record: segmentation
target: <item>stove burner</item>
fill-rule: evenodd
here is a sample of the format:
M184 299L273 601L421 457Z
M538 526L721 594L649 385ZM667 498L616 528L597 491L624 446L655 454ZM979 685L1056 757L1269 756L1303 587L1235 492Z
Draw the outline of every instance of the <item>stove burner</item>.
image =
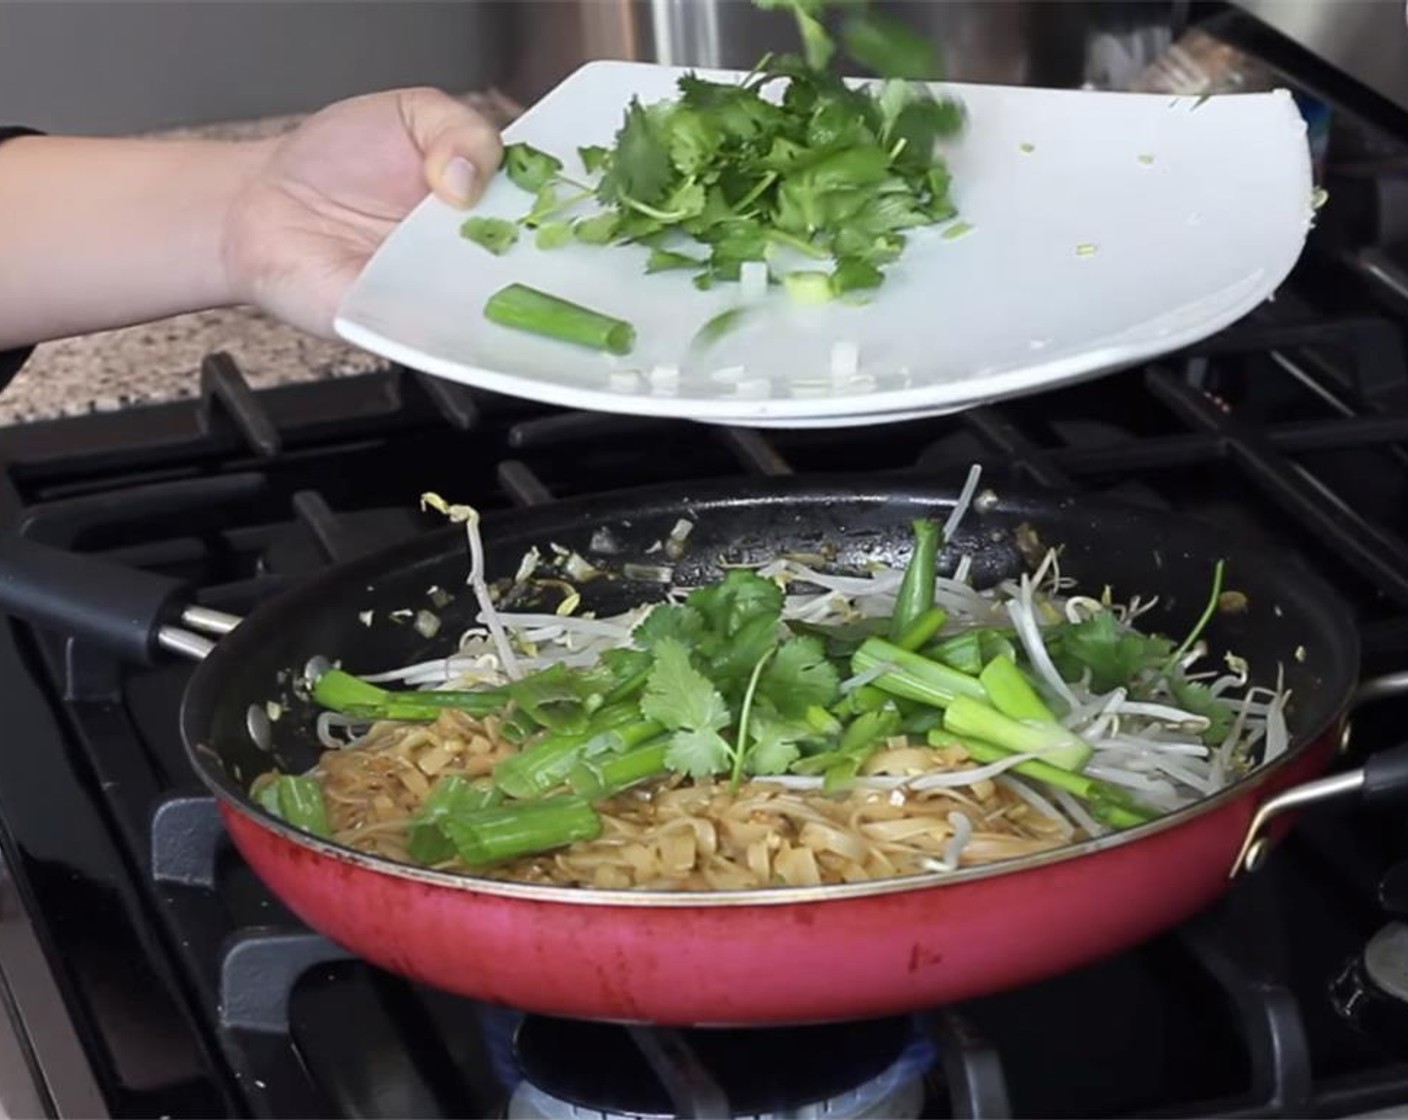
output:
M1368 942L1361 953L1348 962L1331 985L1331 999L1337 1013L1389 1052L1401 1057L1408 1056L1408 922L1394 921L1382 927ZM1380 880L1378 894L1384 909L1391 917L1408 918L1408 862L1402 862L1391 868Z
M1369 943L1364 952L1364 968L1367 975L1381 991L1408 1005L1408 924L1394 923L1382 928Z
M678 1116L755 1117L825 1116L829 1118L919 1116L923 1103L923 1076L935 1056L927 1038L902 1019L778 1029L663 1030L530 1017L518 1028L514 1052L524 1078L509 1103L509 1120Z

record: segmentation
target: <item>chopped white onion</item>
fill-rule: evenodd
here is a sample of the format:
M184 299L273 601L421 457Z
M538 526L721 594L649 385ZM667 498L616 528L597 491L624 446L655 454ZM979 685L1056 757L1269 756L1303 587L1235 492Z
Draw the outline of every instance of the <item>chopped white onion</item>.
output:
M830 355L830 372L833 382L849 380L858 374L860 353L858 345L852 341L838 341L832 344Z
M769 271L766 262L758 261L744 261L740 266L739 282L741 299L745 303L754 304L762 301L768 292Z

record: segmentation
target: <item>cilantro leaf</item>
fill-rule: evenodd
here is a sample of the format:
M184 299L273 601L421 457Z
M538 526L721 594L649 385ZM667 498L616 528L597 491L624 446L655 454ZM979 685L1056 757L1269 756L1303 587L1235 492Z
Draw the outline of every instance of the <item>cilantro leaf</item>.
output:
M673 771L685 773L696 779L703 779L728 769L732 755L730 746L715 730L704 728L677 731L672 737L665 753L665 764Z
M866 116L872 104L870 98L863 95L856 99L848 90L843 96L821 98L813 108L807 125L806 140L810 147L819 149L840 148L866 144L872 141L871 123Z
M716 730L727 725L731 719L729 709L711 681L692 665L688 650L676 638L663 638L654 647L655 663L647 680L641 703L641 714L671 730Z
M590 673L597 680L607 702L622 700L639 693L644 686L654 662L650 654L643 650L628 648L618 648L605 651L601 656L601 664Z
M466 239L474 242L495 255L503 255L518 241L518 228L514 223L498 218L476 216L466 219L460 228L461 235Z
M702 636L706 628L704 616L692 606L676 604L660 604L655 606L635 628L632 634L634 641L644 649L654 649L662 640L671 639L685 646L691 645Z
M726 134L719 124L706 111L685 107L679 109L670 116L667 142L670 158L675 167L686 176L696 175L704 171L715 158Z
M585 244L606 245L615 237L618 221L617 216L609 211L587 218L580 219L573 224L573 234L576 240Z
M722 582L694 589L686 599L686 605L698 612L711 628L726 636L736 634L749 619L757 615L770 615L775 622L779 618L783 602L783 590L774 582L748 570L734 569L729 571Z
M750 744L743 768L753 775L785 773L801 756L800 741L815 737L815 732L806 722L790 721L770 710L765 701L759 701L759 706L752 715L749 727Z
M540 224L535 237L535 247L541 250L550 250L562 247L572 240L572 226L570 222L564 221L553 221Z
M884 275L875 265L858 257L842 257L831 274L831 289L839 296L850 292L871 290L878 287L883 283Z
M578 153L584 169L589 174L593 174L603 170L609 166L611 155L610 149L596 145L578 147Z
M762 674L759 685L760 693L768 698L782 716L800 720L811 706L829 707L838 696L840 678L836 667L826 658L822 642L814 636L802 636L791 639L781 644Z
M677 79L678 97L647 104L634 97L626 108L612 146L582 145L576 152L588 175L599 175L595 188L582 188L605 207L604 213L571 222L570 236L583 244L647 245L646 273L690 267L700 291L741 279L743 263L768 261L774 249L793 249L820 262L817 272L830 278L817 290L858 303L884 282L883 269L898 258L907 246L902 230L935 224L955 216L948 172L937 152L937 141L960 130L965 119L961 103L938 97L912 78L936 74L938 60L931 45L895 19L873 13L868 0L754 0L760 6L792 15L806 56L768 55L742 83L716 82L689 72ZM570 238L561 213L584 196L556 197L560 184L571 184L558 157L521 143L506 148L504 170L517 185L537 196L522 225L545 228L537 240L541 248L557 248ZM853 88L828 66L837 49L827 22L834 10L851 56L889 79L879 90ZM499 228L474 227L489 251L504 252L514 236ZM704 260L680 243L682 234L708 248ZM778 83L786 86L780 100L764 95Z
M708 668L710 676L731 696L737 685L746 680L759 661L769 653L777 643L779 627L778 616L770 611L763 611L749 617L734 631L726 636L720 635L710 644L711 652Z
M632 98L622 126L616 135L616 148L612 161L599 186L599 197L606 201L623 202L629 200L649 205L661 202L676 176L658 118L660 114L651 112L642 106L638 98Z
M551 183L547 183L538 190L532 207L528 213L521 221L523 225L532 228L538 226L549 216L562 207L556 187Z
M823 0L754 0L759 8L790 10L795 19L803 41L807 64L818 71L826 67L835 53L835 45L820 18L825 5Z
M745 767L749 773L756 775L772 775L786 773L788 768L800 757L801 751L795 740L770 735L760 728L759 735L748 755Z
M1207 745L1218 745L1225 741L1235 720L1235 710L1229 702L1213 695L1208 686L1179 676L1170 676L1166 682L1179 707L1208 719L1210 723L1201 736Z
M1076 680L1087 670L1091 673L1091 689L1097 693L1103 693L1127 684L1142 671L1162 666L1174 648L1168 639L1123 629L1110 611L1100 611L1082 622L1061 627L1048 642L1053 661L1065 679Z
M652 251L647 261L646 272L650 274L662 271L699 268L704 262L702 260L678 252L657 248Z
M932 80L940 77L940 64L937 49L929 40L898 20L879 13L863 10L845 19L840 32L847 54L882 77L921 80Z
M522 189L535 193L551 182L561 170L563 165L558 158L525 143L516 143L506 147L504 151L504 167L511 180Z

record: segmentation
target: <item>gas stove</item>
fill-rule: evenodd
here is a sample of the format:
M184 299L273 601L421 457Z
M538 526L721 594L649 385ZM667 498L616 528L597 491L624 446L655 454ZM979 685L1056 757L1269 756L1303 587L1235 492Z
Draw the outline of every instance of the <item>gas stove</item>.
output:
M10 623L0 626L0 702L8 738L0 756L0 1102L11 1115L451 1117L1279 1116L1408 1114L1408 833L1399 817L1344 808L1311 812L1264 866L1194 921L1134 950L1040 984L898 1020L750 1031L664 1030L527 1017L416 986L349 957L291 916L232 851L179 743L177 712L189 665L131 669L76 641ZM198 400L0 430L0 523L43 541L188 579L203 605L239 614L329 565L437 527L416 505L427 488L491 511L644 484L820 471L957 480L976 461L993 477L1116 497L1189 516L1298 555L1338 589L1360 627L1367 675L1401 674L1356 721L1351 753L1391 745L1408 712L1408 294L1401 248L1361 228L1327 221L1284 290L1245 321L1188 352L1081 386L950 417L856 430L771 433L561 411L469 390L404 369L255 392L225 354L204 361ZM1374 167L1405 165L1376 148Z

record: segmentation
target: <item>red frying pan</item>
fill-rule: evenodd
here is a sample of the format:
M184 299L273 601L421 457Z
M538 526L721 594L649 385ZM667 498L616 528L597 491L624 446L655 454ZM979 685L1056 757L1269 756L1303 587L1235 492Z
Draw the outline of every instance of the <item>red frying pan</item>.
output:
M970 512L946 558L969 553L980 586L1026 569L1020 525L1063 549L1062 568L1083 586L1160 597L1160 612L1145 623L1168 633L1184 633L1202 607L1214 560L1226 558L1228 584L1248 594L1247 610L1218 616L1207 639L1248 659L1258 684L1274 681L1279 664L1292 691L1290 752L1217 796L1142 827L1008 863L864 883L715 893L586 890L492 881L390 862L305 835L268 815L247 796L248 781L274 763L289 773L311 768L318 754L311 707L295 700L269 734L258 715L310 658L323 655L363 674L439 655L471 621L472 596L458 595L435 641L393 622L365 626L358 616L422 604L428 587L462 588L468 565L462 530L449 528L330 571L237 621L192 606L177 584L11 538L0 546L0 605L17 615L94 639L145 661L172 650L201 658L185 697L181 726L193 766L216 796L233 842L262 879L312 927L381 967L466 996L559 1016L683 1025L780 1024L883 1016L1025 984L1127 947L1189 917L1224 890L1235 867L1254 867L1286 821L1271 819L1299 804L1357 790L1376 798L1408 788L1408 748L1378 754L1360 770L1317 781L1340 741L1358 673L1358 643L1346 610L1323 585L1286 556L1247 550L1205 528L1164 515L1080 498L1007 494ZM647 550L685 516L697 523L675 577L684 584L718 578L717 560L754 561L835 543L839 565L877 558L904 564L914 516L946 514L956 495L931 485L815 480L750 480L637 491L490 517L484 526L490 578L512 575L527 547L555 542L588 554L593 533L608 528L620 546L617 562L658 562ZM605 613L660 595L660 586L597 580L585 588L586 606Z

